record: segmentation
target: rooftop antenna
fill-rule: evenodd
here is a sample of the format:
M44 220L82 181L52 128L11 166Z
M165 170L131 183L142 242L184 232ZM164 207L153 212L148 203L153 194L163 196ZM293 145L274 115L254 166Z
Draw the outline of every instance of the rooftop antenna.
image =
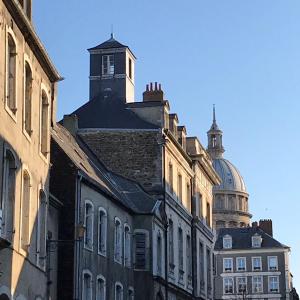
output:
M215 104L213 104L213 123L216 123L216 119L215 108Z

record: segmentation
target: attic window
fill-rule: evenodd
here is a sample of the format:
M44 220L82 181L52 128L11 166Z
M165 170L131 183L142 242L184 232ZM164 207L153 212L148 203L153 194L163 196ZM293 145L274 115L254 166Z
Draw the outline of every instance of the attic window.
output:
M232 237L229 235L225 235L223 238L223 248L226 249L231 249L232 247Z
M260 235L256 235L252 236L252 247L255 248L259 248L261 247L262 239Z

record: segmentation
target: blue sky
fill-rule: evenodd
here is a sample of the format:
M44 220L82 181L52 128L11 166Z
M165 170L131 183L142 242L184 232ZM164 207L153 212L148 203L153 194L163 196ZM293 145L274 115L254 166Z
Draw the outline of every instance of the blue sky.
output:
M145 85L151 81L161 82L166 96L170 102L172 112L178 113L180 123L186 125L188 134L198 136L206 146L206 132L211 124L213 103L216 104L218 123L224 133L225 156L238 167L245 180L250 196L250 209L255 219L268 218L273 219L274 235L279 241L292 247L291 268L294 275L294 285L300 289L300 251L299 234L296 233L300 206L298 185L299 179L300 162L297 158L300 152L299 125L300 100L300 0L254 0L250 1L230 0L147 1L119 0L104 1L88 0L82 1L76 0L70 1L53 0L49 1L35 1L33 14L35 26L53 61L65 80L59 84L58 107L58 118L85 103L88 98L89 55L86 49L96 45L109 38L112 23L117 40L129 46L137 56L136 69L136 98L140 101Z

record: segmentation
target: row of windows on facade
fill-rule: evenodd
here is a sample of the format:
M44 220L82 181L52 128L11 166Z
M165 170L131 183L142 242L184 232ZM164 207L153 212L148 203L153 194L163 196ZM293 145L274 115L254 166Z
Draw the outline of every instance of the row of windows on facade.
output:
M17 80L18 82L17 73L17 60L18 54L15 39L11 33L7 33L7 38L6 74L5 79L6 79L5 98L5 106L8 111L13 117L16 120L18 108L17 107ZM32 121L32 110L33 106L32 99L32 94L33 76L32 69L29 62L25 59L24 74L24 88L23 111L23 129L27 136L31 137L33 132ZM48 153L49 114L49 102L47 94L45 90L41 88L40 113L40 151L45 157ZM22 73L18 77L23 78Z
M258 234L254 234L251 238L251 242L252 248L260 248L262 244L262 237ZM229 235L225 235L223 238L223 248L226 249L232 249L232 243L233 245L232 237Z
M217 195L219 194L215 195L214 208L217 209L226 209L236 211L236 210L243 211L248 211L248 199L242 196L229 195L226 202L224 195Z
M171 194L172 194L176 193L178 201L179 200L182 204L183 200L183 179L181 173L177 173L177 189L175 192L174 185L174 178L173 165L170 161L168 171L168 187ZM186 197L185 197L187 206L190 206L191 194L190 182L188 181L187 180L185 189L186 193ZM210 203L208 201L206 204L206 224L211 227L211 221L210 217L211 213ZM203 206L202 199L202 195L198 192L197 199L199 203L199 216L203 218L202 204Z
M37 264L43 268L45 264L46 246L46 222L47 200L45 192L41 189L39 191L37 210L37 218L35 218L34 223L33 230L30 232L31 224L31 215L32 211L31 207L33 198L31 192L32 187L30 174L27 170L23 170L22 177L22 183L17 186L22 186L21 202L20 235L21 248L29 255L30 245L33 241L30 239L35 239L36 248L35 251L37 259ZM15 154L10 150L6 149L4 153L3 179L1 208L0 213L0 236L13 244L13 239L15 232L15 222L14 218L16 203L16 175L19 169Z
M277 271L278 269L278 260L277 256L268 256L267 259L267 266L269 271ZM247 271L247 261L246 257L237 257L236 260L236 271ZM263 269L262 266L262 257L258 256L256 257L251 257L252 269L252 271L260 271ZM223 272L233 272L234 268L233 264L234 262L233 258L230 258L226 257L228 258L223 258Z
M252 276L252 287L251 291L255 294L264 292L263 285L263 276ZM247 277L245 276L243 277L237 277L236 280L236 292L240 294L250 292L247 288ZM268 292L273 293L278 293L279 291L279 276L268 276ZM223 290L224 294L234 294L235 289L234 288L234 278L230 277L225 277L227 278L223 278Z
M105 277L101 275L98 275L96 279L96 283L94 288L94 283L92 273L88 270L84 270L82 276L82 299L85 300L90 300L94 299L93 297L94 289L95 289L96 300L105 300L107 299L106 290L106 286L107 286ZM134 300L134 289L131 287L128 288L127 295L124 291L123 286L120 282L116 282L114 285L114 299L117 300Z
M115 59L113 54L109 54L111 55L103 55L102 58L102 75L114 75L115 73ZM133 70L132 62L131 58L128 58L128 75L131 80L133 76Z

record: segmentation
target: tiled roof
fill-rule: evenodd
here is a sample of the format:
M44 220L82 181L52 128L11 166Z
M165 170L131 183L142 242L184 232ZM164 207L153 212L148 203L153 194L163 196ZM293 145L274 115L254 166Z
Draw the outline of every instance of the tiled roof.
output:
M219 230L217 238L215 245L215 250L223 250L223 238L226 235L230 235L232 238L232 249L258 249L256 248L252 248L252 236L258 234L262 237L262 241L261 248L288 248L286 245L282 244L257 226L258 227L235 228L223 228Z
M75 165L85 176L90 182L94 184L104 192L134 213L147 214L151 213L157 202L148 194L135 182L115 174L107 170L103 164L95 157L91 151L79 137L74 138L64 127L58 124L52 129L52 138Z

